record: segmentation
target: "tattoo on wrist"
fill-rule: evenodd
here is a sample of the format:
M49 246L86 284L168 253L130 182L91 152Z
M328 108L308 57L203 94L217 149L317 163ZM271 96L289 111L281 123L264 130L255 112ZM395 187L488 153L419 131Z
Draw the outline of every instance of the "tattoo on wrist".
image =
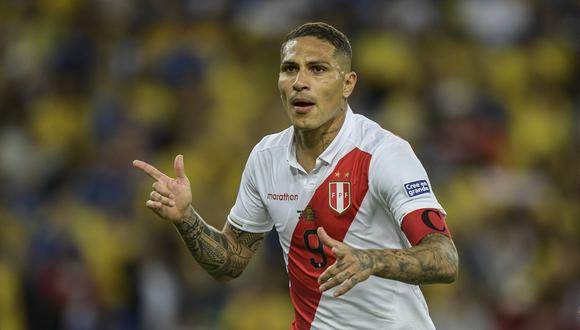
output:
M203 230L203 222L199 215L194 211L193 211L191 215L187 217L183 218L176 223L175 226L179 232L185 239L190 240L196 240L201 234Z

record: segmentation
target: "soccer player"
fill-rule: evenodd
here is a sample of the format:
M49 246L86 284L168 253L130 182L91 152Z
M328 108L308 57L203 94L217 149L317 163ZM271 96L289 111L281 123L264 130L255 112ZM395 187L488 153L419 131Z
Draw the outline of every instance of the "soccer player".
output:
M357 82L357 74L351 70L351 46L344 34L326 23L307 23L291 31L282 42L278 85L282 103L292 125L282 132L264 137L252 150L244 170L237 199L221 231L207 225L192 206L190 183L185 173L183 155L175 156L175 178L169 177L143 161L135 160L132 165L151 176L155 182L146 206L175 225L193 256L206 271L219 281L228 281L240 275L272 227L278 232L290 281L290 296L296 313L291 329L434 329L427 306L418 285L429 283L450 283L456 279L458 266L457 253L444 220L445 212L434 196L427 174L408 143L363 116L354 114L347 102Z

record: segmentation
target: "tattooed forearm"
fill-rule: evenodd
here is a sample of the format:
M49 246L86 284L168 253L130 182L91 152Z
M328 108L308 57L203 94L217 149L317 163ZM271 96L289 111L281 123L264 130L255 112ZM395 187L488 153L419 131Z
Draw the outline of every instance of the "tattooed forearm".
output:
M360 264L372 269L374 275L381 277L400 281L412 284L447 283L451 283L456 279L458 267L458 258L457 253L452 241L446 237L440 234L430 234L423 239L420 244L408 249L394 250L356 250L353 252Z
M191 216L185 218L175 224L176 228L182 237L192 255L204 269L216 279L222 281L230 280L239 276L245 268L253 255L258 248L265 237L265 233L251 233L242 231L227 224L221 232L205 223L201 218L194 210Z

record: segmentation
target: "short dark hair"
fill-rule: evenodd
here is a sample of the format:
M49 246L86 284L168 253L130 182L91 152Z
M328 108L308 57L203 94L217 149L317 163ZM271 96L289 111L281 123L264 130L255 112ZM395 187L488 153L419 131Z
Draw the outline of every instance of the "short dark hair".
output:
M337 51L343 53L350 60L352 57L352 49L349 41L345 34L327 23L319 22L309 22L297 27L288 33L284 39L281 46L281 54L283 49L283 48L288 41L301 37L311 36L327 42L334 46Z

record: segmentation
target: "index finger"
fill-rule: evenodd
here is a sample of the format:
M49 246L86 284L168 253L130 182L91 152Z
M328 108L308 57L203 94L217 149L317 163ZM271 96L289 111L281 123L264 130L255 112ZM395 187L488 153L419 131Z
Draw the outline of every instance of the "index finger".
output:
M167 176L158 170L153 166L147 163L140 160L134 160L132 164L136 168L144 172L149 175L149 176L155 180L160 180L167 177Z

